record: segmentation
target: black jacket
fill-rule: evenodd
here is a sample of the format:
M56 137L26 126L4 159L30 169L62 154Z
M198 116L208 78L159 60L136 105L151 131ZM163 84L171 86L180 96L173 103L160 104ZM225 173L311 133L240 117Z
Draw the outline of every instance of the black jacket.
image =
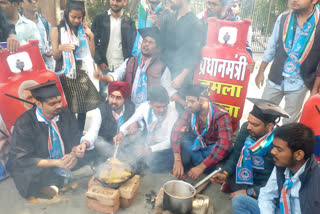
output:
M102 120L98 135L104 138L105 141L109 142L113 142L113 138L117 133L117 123L113 116L112 111L107 100L107 102L102 103L98 108L100 109L101 115ZM135 105L130 101L132 100L126 100L125 103L124 122L125 122L134 114L135 110Z
M316 159L315 159L313 155L307 163L304 171L299 177L301 183L301 187L299 193L299 198L301 210L301 214L316 214L320 213L320 166ZM284 172L286 168L277 168L277 175L278 193L280 197L285 179ZM279 197L277 200L279 206Z
M312 90L314 84L316 73L317 67L320 60L320 23L319 21L315 31L315 36L313 45L307 57L300 67L301 69L300 75L302 78L306 86L310 90ZM287 14L282 15L280 22L280 27L278 41L277 40L278 46L276 50L276 55L272 64L269 74L268 79L280 86L283 79L282 73L284 65L288 58L288 56L285 51L283 42L282 37L284 26L285 21L289 13L285 13ZM298 27L297 26L297 20L295 16L294 28Z
M49 137L48 125L44 122L38 122L36 114L36 109L35 107L23 113L16 121L13 132L11 144L11 149L9 155L9 160L12 164L10 170L11 175L16 186L21 195L26 198L29 196L31 189L30 188L32 183L39 182L39 176L49 170L53 170L53 168L40 168L36 166L41 159L49 159L48 142L48 135ZM68 109L64 108L59 115L59 120L57 123L64 145L65 150L65 154L69 154L74 146L79 145L81 134L79 130L77 121L74 115Z
M109 42L110 36L110 15L108 15L108 11L106 11L97 15L94 20L92 26L92 31L95 37L95 53L94 58L95 62L99 65L103 63L108 64L107 57L106 59L106 54ZM135 22L124 13L121 18L121 28L122 44L122 48L124 59L131 57L132 53L132 49L136 38L136 33L137 35L136 29Z

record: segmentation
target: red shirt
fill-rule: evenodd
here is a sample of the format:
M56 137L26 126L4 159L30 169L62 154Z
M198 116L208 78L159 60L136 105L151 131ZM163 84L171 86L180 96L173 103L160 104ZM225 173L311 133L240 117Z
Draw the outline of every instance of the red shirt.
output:
M204 160L204 164L209 167L217 163L225 158L232 149L232 136L233 132L231 123L231 119L229 113L221 107L217 105L212 103L214 111L213 119L206 134L203 136L205 144L210 145L215 144L215 146L208 157ZM180 116L176 122L173 128L171 136L172 148L174 153L180 153L181 149L180 145L182 141L183 136L187 131L196 137L192 130L191 123L191 112L185 111ZM198 116L196 121L199 125L201 133L205 127L205 124L202 125Z

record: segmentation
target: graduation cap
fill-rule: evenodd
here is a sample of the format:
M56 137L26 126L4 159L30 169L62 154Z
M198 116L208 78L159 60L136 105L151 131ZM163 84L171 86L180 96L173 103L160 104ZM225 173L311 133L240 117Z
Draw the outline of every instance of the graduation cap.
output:
M269 101L261 99L253 98L247 98L248 100L254 104L254 106L250 114L264 122L275 122L277 118L283 117L288 118L290 118L290 115L277 105Z
M208 87L202 85L196 84L187 84L182 90L182 94L185 96L189 96L198 97L203 97L207 98L208 96Z
M31 91L32 96L37 99L38 98L42 98L46 99L55 97L60 96L61 96L61 94L56 85L59 82L57 81L50 81L30 87L24 89Z
M156 27L151 27L147 28L143 28L138 30L143 39L146 37L150 37L156 40L157 45L159 44L160 38L160 30Z

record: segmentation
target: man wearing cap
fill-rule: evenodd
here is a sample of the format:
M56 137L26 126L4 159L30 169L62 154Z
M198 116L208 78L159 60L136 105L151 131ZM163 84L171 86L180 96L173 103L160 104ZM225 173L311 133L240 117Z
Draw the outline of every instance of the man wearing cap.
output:
M169 70L166 66L161 60L158 54L159 38L159 28L154 27L150 28L139 29L139 32L143 38L143 41L141 47L141 52L138 56L132 57L127 60L114 72L104 76L101 72L97 72L95 76L100 80L107 82L111 82L115 80L124 81L130 84L131 88L131 99L134 104L138 106L147 100L147 90L151 87L157 85L161 85L166 89L168 93L170 98L179 102L184 105L185 103L178 94L176 90L171 87L171 75Z
M108 157L112 156L114 150L114 146L113 139L119 131L121 126L132 116L135 110L135 106L129 99L131 90L129 84L125 82L114 81L109 84L108 89L108 99L104 102L97 108L94 110L89 128L86 134L81 139L81 144L84 144L90 149L96 148L97 153L104 157ZM85 152L84 148L81 152ZM132 127L136 126L134 123Z
M56 85L57 81L50 81L25 89L31 91L32 95L36 100L36 106L22 114L17 120L14 126L11 149L9 154L9 158L12 164L11 170L11 174L18 190L21 195L26 198L30 196L43 197L52 197L57 195L59 188L73 177L71 171L77 165L78 159L83 156L78 152L79 142L81 135L74 115L67 109L62 107L62 97Z
M136 146L136 152L137 158L143 161L150 168L152 172L164 172L162 171L172 170L173 158L170 139L172 128L178 116L176 109L168 104L170 100L167 92L165 88L161 86L152 86L148 92L148 101L140 105L132 117L125 123L121 126L119 134L115 138L115 143L121 143L124 136L129 135L128 128L129 126L143 119L146 125L147 133L144 137L137 140L139 141Z
M221 190L228 193L233 192L230 196L233 204L237 204L237 199L235 196L239 194L247 195L253 198L258 198L260 188L265 185L271 173L274 166L273 159L271 153L273 137L273 132L277 126L276 123L280 117L290 117L287 113L278 106L268 101L260 99L248 98L248 100L255 104L248 117L248 122L243 124L234 146L233 151L226 161L223 168L224 171L212 177L211 181L216 184L220 184L223 183ZM233 206L235 213L238 206Z
M196 179L203 173L212 171L218 163L224 159L228 155L232 148L232 128L230 114L221 107L213 103L208 100L208 89L201 85L193 85L189 84L184 88L183 93L186 97L187 106L187 110L181 114L174 126L172 132L171 139L174 157L173 175L177 177L183 176L185 168L193 167L188 173L189 177Z

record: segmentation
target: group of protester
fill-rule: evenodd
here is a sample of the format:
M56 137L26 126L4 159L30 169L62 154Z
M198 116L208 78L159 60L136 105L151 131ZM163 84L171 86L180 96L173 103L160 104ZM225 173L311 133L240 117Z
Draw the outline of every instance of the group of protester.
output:
M85 10L84 1L68 0L62 23L51 30L51 26L37 11L37 0L0 0L1 14L0 40L6 41L9 52L15 52L19 46L26 43L31 39L39 39L39 47L47 67L59 75L69 109L62 107L63 97L53 81L26 88L36 100L35 106L17 119L12 134L9 158L11 166L10 171L18 190L23 197L52 197L58 194L60 188L72 179L72 171L95 159L105 160L113 155L115 149L119 149L118 158L141 171L147 168L154 172L171 172L179 179L186 174L193 179L211 172L219 166L224 170L211 178L212 183L220 184L223 192L230 193L234 213L319 213L320 196L320 168L313 155L315 147L315 136L311 129L297 122L308 89L314 94L318 93L320 84L319 73L318 44L320 33L319 22L319 8L317 0L289 0L289 11L282 13L276 23L255 82L259 88L264 82L264 70L274 58L262 99L247 98L254 106L248 117L248 121L242 125L233 145L233 131L230 116L226 110L208 99L208 88L192 84L194 71L201 60L201 50L207 38L208 18L215 17L221 20L239 21L238 11L242 3L238 0L207 0L207 9L197 17L191 10L189 0L171 0L169 6L164 6L160 0L148 0L148 13L140 13L138 33L134 21L124 13L123 9L128 0L110 0L110 9L96 16L90 29L84 22ZM93 76L99 80L99 93L87 74L94 68L94 64L99 65ZM93 110L88 130L83 135L86 113ZM246 50L251 54L251 31L249 31ZM285 111L277 106L285 96ZM281 117L285 118L281 127L277 124ZM20 5L23 9L21 14L17 11ZM175 108L170 102L175 101Z

